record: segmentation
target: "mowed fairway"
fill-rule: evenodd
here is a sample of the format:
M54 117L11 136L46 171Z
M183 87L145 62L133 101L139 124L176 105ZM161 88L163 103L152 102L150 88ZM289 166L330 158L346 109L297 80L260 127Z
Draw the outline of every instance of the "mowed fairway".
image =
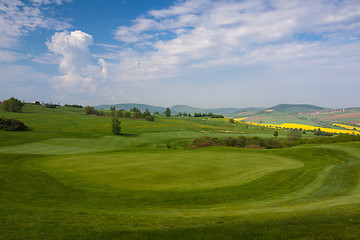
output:
M93 189L96 185L113 190L130 189L135 190L156 190L160 191L169 190L193 190L208 189L238 185L254 180L272 172L285 169L296 168L303 166L301 162L296 161L282 157L268 155L256 153L242 153L230 151L209 151L183 151L181 152L131 153L122 153L100 154L85 156L71 156L41 161L40 166L45 167L52 171L58 172L66 174L70 174L72 178L78 178L80 182L90 182ZM62 180L64 181L68 180L66 176Z
M247 131L248 135L265 135L273 130L244 129L242 125L232 125L219 121L200 123L196 120L160 119L153 123L134 120L123 120L129 127L122 136L113 136L100 128L94 134L81 129L74 133L61 123L59 115L59 128L66 129L52 135L50 130L40 128L21 133L1 132L3 138L13 136L11 143L2 142L0 149L0 239L360 239L360 143L356 142L321 145L305 145L289 148L268 150L262 149L245 149L225 147L213 147L198 149L187 149L184 144L192 138L204 135L202 128L215 129L206 134L213 136L233 136L237 133L221 133L215 130ZM103 126L112 119L78 116L91 123L81 126L86 130L93 121L99 121L98 126ZM39 134L34 140L20 138L30 133ZM31 117L34 123L36 116L35 112ZM25 122L27 117L24 112L23 116ZM41 149L42 144L49 148Z

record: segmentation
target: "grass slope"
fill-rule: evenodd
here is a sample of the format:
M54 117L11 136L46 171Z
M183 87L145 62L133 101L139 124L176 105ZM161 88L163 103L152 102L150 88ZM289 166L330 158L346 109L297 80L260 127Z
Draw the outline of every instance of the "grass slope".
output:
M156 118L154 123L138 120L122 119L123 136L112 136L110 129L111 118L86 116L78 109L64 108L46 109L41 106L26 105L24 113L9 113L0 111L0 116L21 119L32 130L23 132L0 132L0 239L306 239L359 239L360 209L360 143L348 143L325 145L305 145L291 148L270 150L215 147L191 150L186 145L192 138L207 135L214 137L236 136L241 135L271 137L273 130L249 127L244 124L231 124L223 120L211 119L204 121L200 119ZM280 136L287 133L280 131Z
M313 105L307 104L279 104L268 109L270 109L278 112L289 113L307 112L311 112L325 110L325 108Z

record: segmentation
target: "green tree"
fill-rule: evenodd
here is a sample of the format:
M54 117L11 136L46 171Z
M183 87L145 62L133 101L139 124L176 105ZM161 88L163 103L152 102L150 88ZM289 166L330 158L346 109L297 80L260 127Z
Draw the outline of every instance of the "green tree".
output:
M289 139L287 140L294 141L294 142L302 138L302 131L296 130L298 129L294 129L290 131L287 137Z
M90 106L86 106L84 109L85 114L89 115L91 114L98 115L100 114L99 111L95 110L94 107Z
M273 135L276 137L278 136L278 131L274 131Z
M234 119L230 118L229 121L229 123L235 123Z
M122 118L123 116L123 111L119 110L120 111L116 111L116 115L117 117Z
M155 110L154 115L160 115L158 111L156 111Z
M3 104L3 109L6 111L17 112L21 112L23 107L25 104L19 100L13 97L10 98L10 99L3 101L2 106Z
M132 117L136 119L138 119L142 118L142 114L141 111L136 111L132 113Z
M115 115L115 106L111 106L110 109L111 116L114 117Z
M120 122L117 118L113 118L112 121L112 130L113 134L120 135L121 127L121 120Z
M167 107L164 113L166 117L170 117L171 115L171 110L168 108Z
M147 118L146 117L151 115L149 110L148 109L147 107L143 114L143 116L142 114L143 118Z
M130 118L131 117L131 113L129 111L125 111L124 114L124 118Z

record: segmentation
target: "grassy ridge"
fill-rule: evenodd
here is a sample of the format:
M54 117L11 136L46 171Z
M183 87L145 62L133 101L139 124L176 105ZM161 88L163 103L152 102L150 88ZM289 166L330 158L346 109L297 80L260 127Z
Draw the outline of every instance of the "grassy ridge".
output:
M222 120L212 119L205 121L200 119L158 118L153 123L139 120L123 119L123 136L111 136L110 125L111 118L86 116L80 110L68 108L44 109L39 106L27 105L24 113L17 114L0 112L2 117L18 118L33 130L22 132L0 132L0 239L220 239L356 239L360 234L359 226L360 222L360 142L323 145L304 145L292 148L268 150L215 147L192 150L185 147L192 138L207 135L214 137L236 136L240 135L271 137L273 130L249 127L244 124L230 124Z

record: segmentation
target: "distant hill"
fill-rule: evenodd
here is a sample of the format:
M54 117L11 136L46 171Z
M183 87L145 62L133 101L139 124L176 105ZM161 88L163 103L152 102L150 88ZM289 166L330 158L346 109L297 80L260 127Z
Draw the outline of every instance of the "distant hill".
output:
M190 114L199 113L210 113L225 115L232 114L240 112L246 111L245 109L233 108L219 108L211 109L199 108L195 108L190 106L184 105L176 105L172 107L171 106L170 110L175 113L180 113L178 112L187 113L192 113Z
M196 108L186 105L176 105L172 107L169 108L174 116L180 112L183 113L192 113L190 114L199 113L210 113L225 115L233 114L242 112L253 111L260 111L263 109L255 108L218 108L212 109ZM115 109L118 110L122 109L124 110L128 110L135 107L139 109L143 112L147 109L152 113L156 112L163 113L166 109L165 107L155 106L143 104L131 103L125 103L127 104L123 104L103 105L95 106L96 109L104 109L109 110L111 106L115 106Z
M234 113L237 114L238 114L246 112L258 112L264 110L264 108L248 107L249 108L244 108L238 109L238 111Z
M265 110L271 110L284 113L290 113L307 112L312 112L326 110L325 108L313 105L305 104L281 104L274 106Z

